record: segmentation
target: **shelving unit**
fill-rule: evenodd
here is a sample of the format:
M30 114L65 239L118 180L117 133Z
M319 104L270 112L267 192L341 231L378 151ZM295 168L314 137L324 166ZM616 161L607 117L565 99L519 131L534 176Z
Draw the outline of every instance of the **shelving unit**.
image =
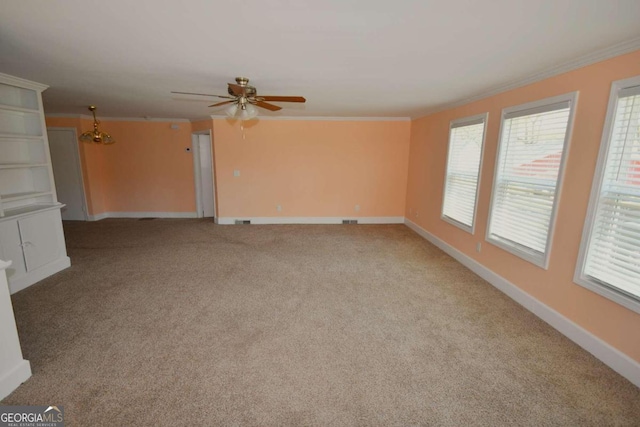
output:
M11 260L14 267L7 270L11 291L16 292L45 277L67 267L70 263L66 251L60 216L61 204L57 201L43 111L41 93L47 86L0 73L0 259Z

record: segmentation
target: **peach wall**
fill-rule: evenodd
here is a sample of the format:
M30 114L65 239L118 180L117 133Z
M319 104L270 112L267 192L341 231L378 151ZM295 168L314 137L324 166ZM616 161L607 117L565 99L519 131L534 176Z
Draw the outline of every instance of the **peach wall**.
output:
M219 217L336 217L375 217L404 215L410 125L409 121L338 121L262 120L246 122L242 131L241 123L223 119L214 119L214 151ZM240 171L240 176L234 178L234 170ZM282 212L277 212L276 205L282 205ZM355 205L360 205L360 211L356 212Z
M640 75L640 51L624 55L475 102L412 121L406 216L428 231L511 282L534 297L634 359L640 362L640 315L573 283L573 278L607 107L610 88L613 81ZM546 271L484 241L486 230L501 114L503 108L566 93L579 90L573 134L569 149L563 186L559 200L556 229L552 244L549 267ZM479 194L475 234L471 235L440 219L448 139L448 126L452 119L488 112L489 116ZM482 242L482 253L475 253L476 242Z
M117 143L103 147L104 163L104 179L109 183L106 207L108 212L195 212L195 191L192 153L184 150L191 146L191 125L185 122L180 123L141 121L137 122L104 120L102 125L117 139ZM171 129L172 124L177 125L179 129Z
M192 154L184 149L191 146L191 124L186 122L178 123L179 129L171 129L172 122L138 121L120 121L102 120L102 127L110 133L117 141L114 145L79 144L85 188L89 213L94 216L106 212L195 212L195 191L193 179L193 163ZM46 117L47 127L76 127L78 134L91 129L92 121L85 119Z
M243 132L240 122L221 119L209 119L190 123L177 123L179 130L170 129L172 122L102 120L102 126L118 140L114 145L79 144L90 215L106 212L195 212L195 198L192 154L184 151L191 145L191 133L211 129L216 180L216 215L224 217L266 217L270 216L309 217L402 217L404 213L410 121L322 121L262 120L245 123ZM46 125L56 127L76 127L78 134L91 128L91 120L48 117ZM240 170L240 177L233 177L233 170ZM280 212L275 209L278 204L284 209ZM360 211L355 211L355 204L360 205Z

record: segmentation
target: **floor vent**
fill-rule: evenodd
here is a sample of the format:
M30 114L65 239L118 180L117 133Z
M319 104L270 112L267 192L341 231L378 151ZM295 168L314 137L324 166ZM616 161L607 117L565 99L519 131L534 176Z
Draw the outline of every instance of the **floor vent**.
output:
M235 220L235 224L238 225L247 224L251 224L251 221L249 220Z
M348 220L346 219L341 221L343 222L341 223L346 224L358 224L358 221L356 220Z

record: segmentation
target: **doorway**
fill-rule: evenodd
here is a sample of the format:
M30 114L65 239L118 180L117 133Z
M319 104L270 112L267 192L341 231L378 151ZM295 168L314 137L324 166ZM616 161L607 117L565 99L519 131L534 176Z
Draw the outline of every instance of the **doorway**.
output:
M72 220L87 221L87 216L86 201L85 197L83 179L81 171L79 153L78 140L75 128L47 128L50 152L55 184L58 201L66 206L61 209L62 220Z
M215 180L211 132L209 130L192 134L192 146L194 162L194 177L196 193L196 201L197 217L202 218L215 218Z

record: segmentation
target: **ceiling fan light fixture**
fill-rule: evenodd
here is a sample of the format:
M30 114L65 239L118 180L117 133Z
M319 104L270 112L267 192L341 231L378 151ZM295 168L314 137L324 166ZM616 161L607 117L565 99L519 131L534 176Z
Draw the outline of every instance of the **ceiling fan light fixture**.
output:
M238 110L238 104L236 103L234 103L225 109L225 113L231 118L235 118L235 116Z
M240 100L232 104L225 109L225 113L232 119L239 119L243 121L252 119L258 116L258 112L257 108L247 101Z
M78 139L82 142L92 142L100 144L112 144L116 142L108 133L100 131L99 126L99 121L97 120L95 112L96 107L92 105L87 108L92 112L94 121L93 126L93 130L82 133Z
M247 103L243 104L238 116L243 121L252 119L258 116L258 109L251 104Z
M225 114L232 119L250 120L258 116L258 107L274 112L283 109L280 106L269 103L269 101L303 103L307 100L301 96L259 96L255 87L249 85L249 79L245 77L236 77L236 83L228 83L228 95L219 95L190 92L172 91L171 93L177 94L192 95L223 98L228 100L215 103L208 107L218 107L229 104L224 110Z

